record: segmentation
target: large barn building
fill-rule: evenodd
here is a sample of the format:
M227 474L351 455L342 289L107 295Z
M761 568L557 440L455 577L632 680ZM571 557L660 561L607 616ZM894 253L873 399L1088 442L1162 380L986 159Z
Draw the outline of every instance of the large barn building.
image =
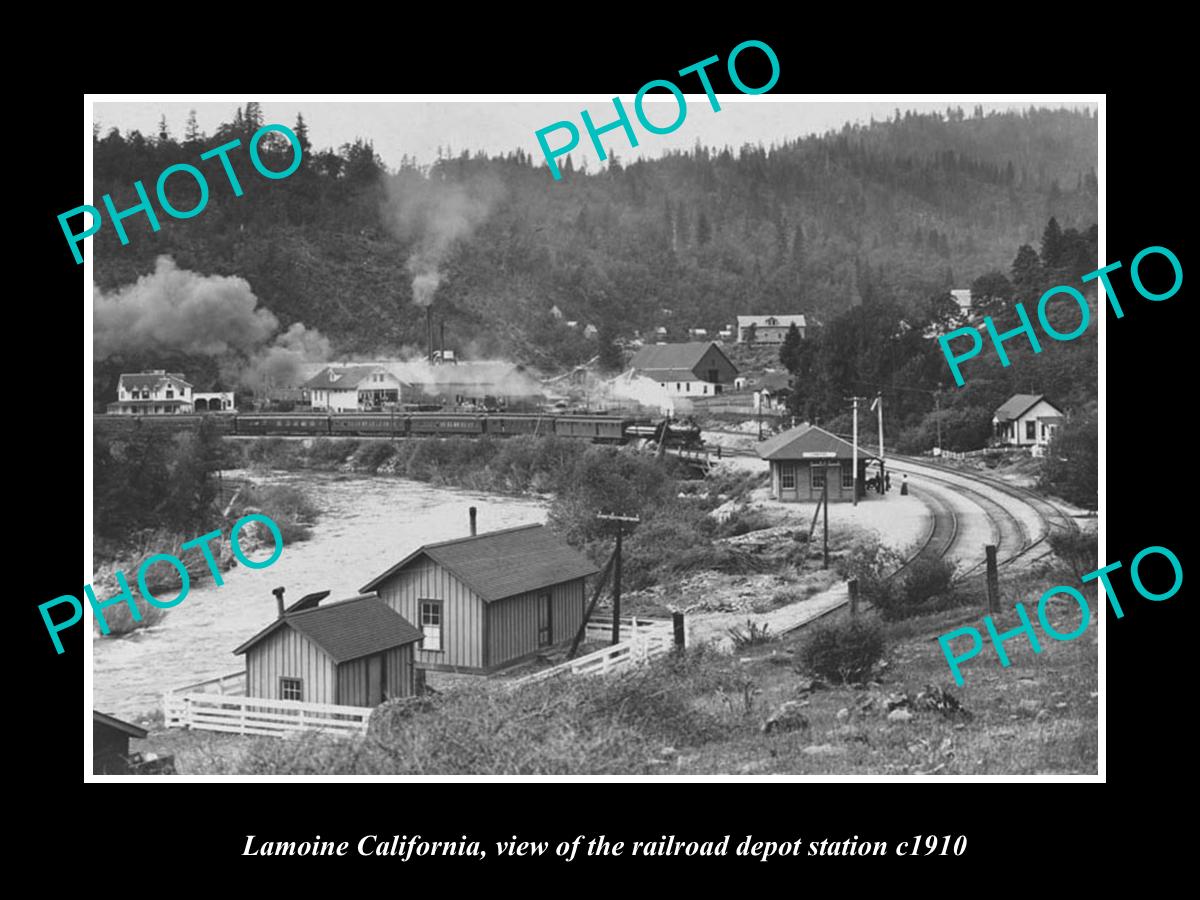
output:
M415 694L414 647L422 638L420 631L371 593L320 606L330 591L310 594L284 609L281 589L277 590L278 618L233 651L246 657L246 697L365 707L372 707L388 700Z
M585 579L599 571L591 562L541 525L531 525L424 545L363 586L362 591L375 591L392 610L417 624L424 639L415 656L418 668L474 674L488 673L533 656L543 649L573 638L582 623L585 599Z
M672 396L695 398L720 394L725 387L731 387L737 376L737 369L715 342L696 342L643 346L629 363L634 373L657 383Z
M750 315L737 317L737 343L778 344L783 343L792 324L795 324L802 339L806 337L807 328L805 315Z
M821 499L826 480L828 480L828 498L830 502L853 500L853 447L849 442L816 426L804 425L784 432L757 445L758 455L770 463L772 498L782 501L816 501ZM865 494L865 482L867 462L878 458L860 446L858 452L858 485L860 500Z

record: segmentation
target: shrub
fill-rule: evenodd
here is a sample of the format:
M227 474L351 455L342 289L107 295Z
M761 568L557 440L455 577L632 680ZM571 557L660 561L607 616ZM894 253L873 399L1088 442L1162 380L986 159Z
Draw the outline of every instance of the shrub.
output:
M359 447L359 440L321 437L316 439L308 449L307 454L309 464L319 468L339 465L345 462Z
M1049 542L1054 552L1073 573L1084 574L1095 571L1098 566L1098 546L1096 533L1068 532L1052 532L1049 537Z
M128 603L120 603L106 608L95 616L95 630L100 633L99 621L102 615L109 629L108 637L122 637L157 624L166 616L167 610L139 601L140 620L133 619ZM178 584L173 592L163 594L168 598L178 592ZM117 588L114 582L113 591L109 596L115 595ZM97 588L97 597L103 596Z
M719 536L737 536L772 527L772 521L764 512L757 510L746 510L742 509L731 513L727 519L719 525L718 532Z
M891 577L903 560L902 553L882 544L875 536L856 540L848 553L837 560L835 567L839 576L845 579L858 579L860 598L880 608L894 604L897 600L898 586Z
M278 525L285 545L307 539L311 534L310 526L317 519L319 509L304 492L297 488L287 485L258 485L245 488L239 496L240 515L251 508L264 513Z
M365 441L358 447L351 460L352 467L356 470L374 473L394 455L395 447L388 441L382 440Z
M774 639L774 636L769 634L769 622L760 626L748 618L744 629L736 626L726 630L732 640L735 649L740 650L766 643Z
M813 627L807 640L800 649L800 658L803 665L814 673L835 682L848 683L866 681L884 653L885 645L882 627L875 618L861 616L841 621L818 623Z
M917 605L948 591L956 571L955 565L941 558L929 557L920 557L912 562L905 571L903 576L902 593L903 600L906 605Z
M1098 425L1096 411L1091 408L1061 424L1047 448L1040 486L1070 502L1089 509L1098 509Z

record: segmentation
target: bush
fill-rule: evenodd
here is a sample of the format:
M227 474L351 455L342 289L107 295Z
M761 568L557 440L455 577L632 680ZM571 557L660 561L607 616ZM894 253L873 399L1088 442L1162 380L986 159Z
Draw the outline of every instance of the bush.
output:
M238 504L243 512L251 509L259 511L266 515L278 525L285 545L307 539L311 534L310 526L314 523L319 513L318 508L305 493L297 488L286 485L259 485L245 488L239 496Z
M920 557L912 562L904 572L902 588L903 601L907 605L914 605L922 603L949 590L956 571L955 565L941 558L929 557Z
M812 672L834 682L849 683L866 681L884 653L885 645L882 626L874 618L861 616L842 621L818 623L812 627L809 637L800 650L800 658L803 665Z
M97 613L94 619L96 632L102 634L99 625L102 616L109 629L108 637L122 637L157 624L166 616L167 610L139 601L138 606L141 617L140 621L133 619L128 603L121 603L105 608L102 613ZM178 593L178 579L175 590L161 594L168 599ZM106 596L114 596L118 589L114 581L112 592ZM98 597L104 597L97 586L94 586Z
M1098 423L1094 407L1070 419L1059 427L1047 448L1040 486L1071 503L1093 510L1098 508Z
M769 632L769 623L764 623L760 626L748 618L744 629L736 626L726 629L736 650L740 650L769 642L775 638Z
M837 573L844 579L858 579L861 598L880 609L896 603L899 587L891 576L904 560L901 553L883 544L875 536L856 540L849 552L837 560L835 566Z
M319 468L330 467L335 467L345 462L359 447L359 441L351 439L321 437L316 439L307 451L307 457L309 464Z
M1072 572L1081 575L1095 571L1098 566L1098 549L1097 534L1080 532L1064 532L1052 532L1049 537L1049 542L1054 552Z
M352 467L356 470L374 473L394 456L395 449L389 441L383 440L365 441L358 447L351 460Z

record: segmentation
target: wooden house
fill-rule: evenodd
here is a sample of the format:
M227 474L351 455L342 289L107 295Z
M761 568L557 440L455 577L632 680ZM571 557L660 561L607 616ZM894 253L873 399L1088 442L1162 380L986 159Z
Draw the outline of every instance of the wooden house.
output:
M585 579L599 571L591 562L541 525L529 525L422 546L362 587L363 592L374 591L393 610L416 623L424 639L415 656L418 668L478 674L488 673L533 656L545 648L571 639L581 626L585 601Z
M833 502L853 499L853 448L851 443L816 426L802 425L779 434L759 444L756 449L760 457L769 461L771 474L771 492L774 499L782 501L816 501L821 499L826 481L828 485L828 501ZM868 452L860 445L858 449L858 487L860 499L865 495L865 472L868 460L877 459L876 455Z
M415 694L414 646L422 638L421 632L373 594L365 594L321 606L329 591L308 595L284 610L281 589L276 591L280 611L276 620L233 651L246 657L246 696L308 703L371 707L390 699Z
M994 433L998 442L1004 445L1019 447L1026 446L1043 447L1048 444L1063 421L1063 412L1041 395L1016 394L997 409L993 418Z
M129 742L131 738L145 739L148 733L146 730L101 712L93 710L93 774L125 775L131 773Z

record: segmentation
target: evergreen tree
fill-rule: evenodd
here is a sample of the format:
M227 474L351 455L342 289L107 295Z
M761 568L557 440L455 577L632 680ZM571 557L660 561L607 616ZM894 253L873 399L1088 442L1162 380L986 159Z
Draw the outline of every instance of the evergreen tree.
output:
M170 142L171 138L165 114L160 116L158 128L157 140L159 144L165 144Z
M1041 247L1041 261L1046 270L1054 270L1063 265L1064 248L1062 231L1055 217L1050 217L1042 236Z
M796 374L800 368L802 351L802 339L797 325L793 322L789 326L787 333L780 349L780 361L790 373Z
M1036 301L1040 295L1039 291L1042 279L1042 267L1037 252L1028 243L1020 246L1011 268L1015 299L1024 303L1030 300Z
M202 141L204 136L198 125L196 110L193 109L189 111L185 126L184 139L186 145L193 145Z

